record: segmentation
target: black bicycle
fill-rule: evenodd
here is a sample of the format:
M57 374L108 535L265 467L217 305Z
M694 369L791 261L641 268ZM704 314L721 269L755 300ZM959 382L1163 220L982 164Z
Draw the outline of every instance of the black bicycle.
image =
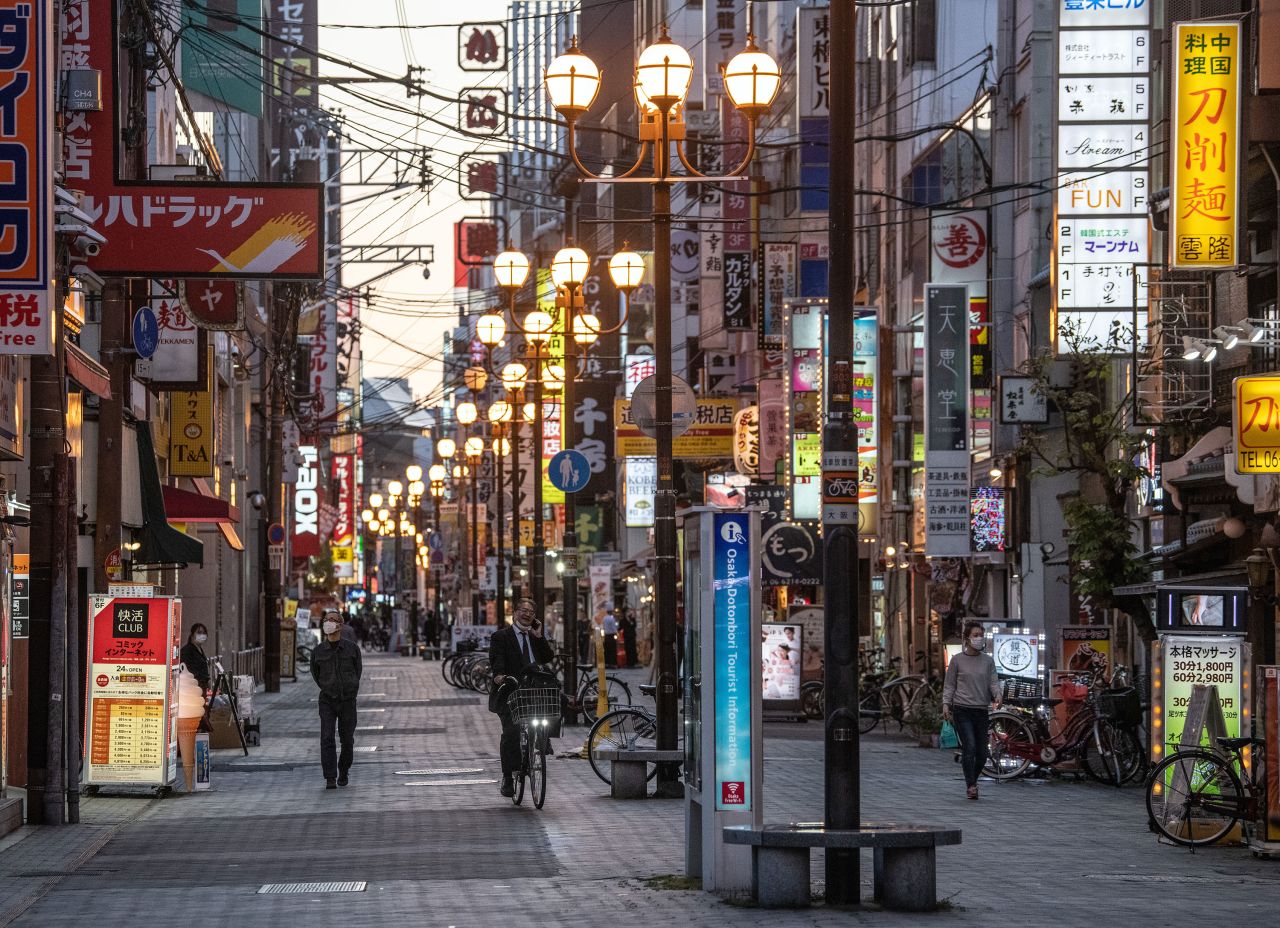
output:
M1256 819L1265 795L1265 742L1258 738L1216 738L1216 747L1181 747L1154 768L1147 782L1146 800L1150 824L1163 838L1180 845L1193 848L1212 845L1225 838L1240 824L1247 830ZM1252 750L1251 764L1246 761L1245 750Z
M512 798L515 805L522 804L527 785L536 809L541 809L545 801L547 778L546 756L551 752L550 740L560 734L562 704L559 683L554 674L532 667L521 673L520 682L508 698L508 706L513 719L520 727L521 768L516 772L515 794Z

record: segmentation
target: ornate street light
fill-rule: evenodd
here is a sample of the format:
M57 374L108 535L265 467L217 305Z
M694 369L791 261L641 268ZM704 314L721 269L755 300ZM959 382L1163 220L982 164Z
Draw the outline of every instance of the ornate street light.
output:
M442 482L448 478L448 471L444 464L433 464L428 471L428 477L432 483L437 483Z
M499 344L502 340L506 331L506 324L504 319L501 315L494 313L486 313L479 318L476 325L477 337L482 343L490 348Z
M405 474L409 482L419 481L422 476L422 467L416 464L411 464L406 467Z
M465 401L457 404L455 410L455 417L460 424L469 425L475 422L478 416L478 410L475 403L470 401Z
M525 284L530 272L530 260L522 253L509 248L495 258L493 266L495 277L499 286L505 289L519 289Z
M447 460L453 457L457 449L456 442L451 438L446 437L438 440L436 449L439 456Z
M671 328L671 186L686 180L726 183L739 181L754 156L757 124L777 94L781 73L773 59L756 47L750 34L746 47L723 71L729 99L748 122L746 148L742 161L724 176L709 177L695 169L685 147L686 127L681 110L693 75L693 62L687 51L671 41L664 24L660 40L642 51L636 63L633 84L640 113L640 150L631 168L604 178L585 167L576 149L576 124L591 104L590 77L600 72L575 45L548 68L546 86L551 103L565 120L568 155L582 174L605 184L625 181L650 162L653 191L654 319L658 484L655 499L655 575L657 743L658 750L676 750L679 736L676 636L676 566L677 550L671 416L672 357ZM678 770L674 764L660 764L658 770L658 795L679 795ZM611 260L611 277L629 282L626 273L629 260L615 257L619 266L617 274ZM565 74L589 79L580 88L564 78ZM685 174L673 173L673 150ZM572 435L572 415L566 417L566 435ZM572 392L572 380L567 380L566 393ZM566 339L567 352L576 339ZM566 530L572 525L566 511ZM566 632L572 625L566 615Z

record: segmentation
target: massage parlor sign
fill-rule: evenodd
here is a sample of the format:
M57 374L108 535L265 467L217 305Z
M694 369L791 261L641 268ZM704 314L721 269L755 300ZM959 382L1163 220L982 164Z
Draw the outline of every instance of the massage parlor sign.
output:
M88 647L89 661L86 691L84 781L87 785L167 786L173 781L176 769L176 733L181 615L181 599L174 597L120 597L97 593L91 597Z

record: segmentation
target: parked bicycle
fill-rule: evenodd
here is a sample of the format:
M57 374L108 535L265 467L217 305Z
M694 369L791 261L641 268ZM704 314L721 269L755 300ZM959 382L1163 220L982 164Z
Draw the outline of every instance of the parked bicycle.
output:
M611 761L600 756L602 751L630 750L657 750L657 723L655 711L643 705L629 705L612 710L599 718L592 726L586 743L588 759L593 772L607 784L611 784ZM651 684L642 684L638 687L642 695L652 698L657 688ZM647 779L652 780L657 772L657 764L651 763L647 765Z
M469 689L486 695L492 687L492 673L489 662L488 651L472 650L451 654L441 662L441 673L446 682L457 689Z
M573 708L582 713L589 724L597 721L599 696L599 678L597 665L593 663L579 663L577 667L576 690ZM619 677L607 674L605 678L606 688L605 692L607 704L610 710L617 707L630 706L633 702L630 686ZM558 654L556 660L545 666L562 676L562 662Z
M1099 782L1118 786L1140 775L1146 757L1140 743L1127 722L1138 712L1136 690L1106 692L1101 679L1084 673L1078 678L1064 680L1058 687L1064 698L1019 694L1017 687L1006 684L1005 708L992 712L989 719L989 756L983 772L997 780L1010 780L1023 775L1034 767L1064 772L1079 772ZM1060 732L1051 730L1056 707L1066 702L1072 709Z
M1216 747L1180 747L1154 768L1147 782L1146 803L1150 822L1159 835L1174 843L1191 848L1209 846L1227 837L1240 823L1246 834L1259 816L1259 807L1265 796L1265 750L1252 750L1251 763L1246 762L1244 751L1250 748L1264 748L1265 741L1249 737L1216 738Z

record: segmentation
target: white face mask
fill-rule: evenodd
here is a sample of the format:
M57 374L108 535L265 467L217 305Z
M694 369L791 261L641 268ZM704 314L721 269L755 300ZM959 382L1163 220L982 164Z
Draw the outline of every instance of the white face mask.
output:
M196 634L194 637L194 641L198 644L202 644L206 642L208 638L207 634Z
M328 621L323 623L322 629L326 635L331 635L337 632L339 628L338 622Z
M969 644L972 649L980 652L985 650L986 644L985 638L980 637L969 638Z

